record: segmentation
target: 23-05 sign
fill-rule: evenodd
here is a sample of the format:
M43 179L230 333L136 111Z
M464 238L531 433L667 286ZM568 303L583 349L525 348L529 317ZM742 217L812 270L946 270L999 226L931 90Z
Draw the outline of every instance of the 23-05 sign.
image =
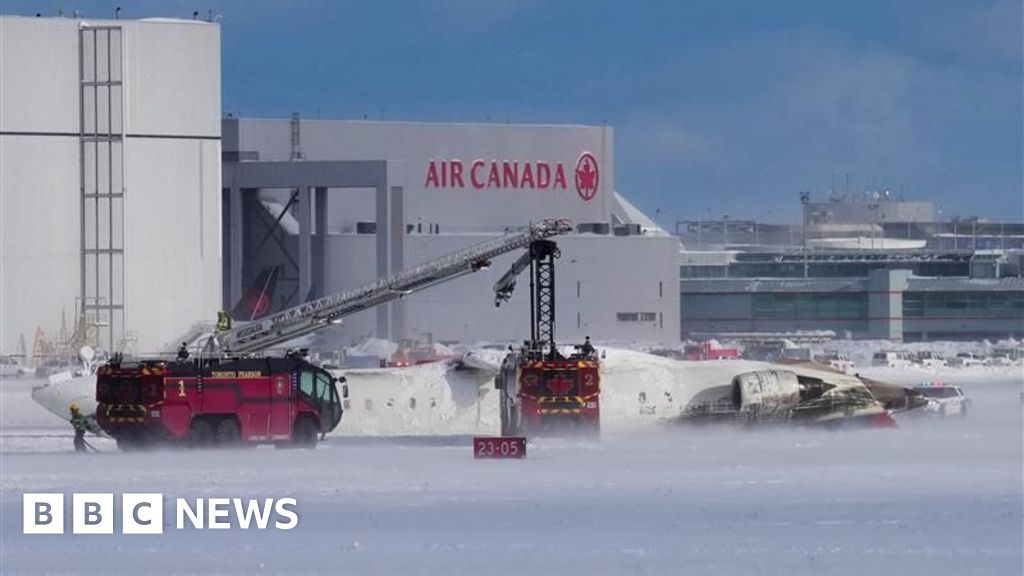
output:
M521 459L526 457L526 449L527 443L525 437L477 437L473 439L474 459Z

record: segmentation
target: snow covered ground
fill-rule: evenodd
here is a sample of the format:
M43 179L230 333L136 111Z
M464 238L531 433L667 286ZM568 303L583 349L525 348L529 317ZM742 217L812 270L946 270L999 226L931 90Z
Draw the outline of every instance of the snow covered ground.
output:
M1013 371L956 371L974 405L968 419L902 418L899 429L835 433L803 430L738 430L693 427L607 433L599 443L550 439L533 441L525 461L473 461L468 437L332 438L313 451L250 449L237 451L118 453L109 441L93 440L103 454L74 455L68 426L27 399L32 381L0 382L0 573L191 574L207 573L506 574L1019 574L1022 566L1022 444L1021 376ZM165 533L160 536L21 535L21 495L25 492L162 492L168 501ZM174 531L172 499L199 496L297 498L300 525L292 531ZM863 374L908 383L922 380L916 372L864 369Z

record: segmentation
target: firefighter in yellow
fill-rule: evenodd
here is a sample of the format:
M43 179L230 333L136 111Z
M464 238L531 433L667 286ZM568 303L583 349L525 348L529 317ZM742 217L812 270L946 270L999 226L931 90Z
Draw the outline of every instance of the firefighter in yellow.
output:
M76 452L86 452L86 445L84 437L88 424L85 416L82 414L78 405L74 403L70 406L71 417L70 422L75 430L74 445Z
M218 311L217 332L224 332L230 330L231 326L231 319L227 312L222 309Z

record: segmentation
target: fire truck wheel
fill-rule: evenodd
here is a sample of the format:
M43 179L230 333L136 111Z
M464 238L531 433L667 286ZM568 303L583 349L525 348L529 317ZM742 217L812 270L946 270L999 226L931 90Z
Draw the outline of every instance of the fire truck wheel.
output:
M190 434L190 441L193 446L201 448L208 447L213 443L214 437L214 431L210 422L204 419L197 419L192 422Z
M238 444L240 437L240 432L238 424L234 418L229 417L220 421L216 429L216 441L219 445L230 446Z
M317 440L317 428L315 423L311 418L306 417L298 419L294 425L293 440L296 446L304 448L311 448L315 447Z

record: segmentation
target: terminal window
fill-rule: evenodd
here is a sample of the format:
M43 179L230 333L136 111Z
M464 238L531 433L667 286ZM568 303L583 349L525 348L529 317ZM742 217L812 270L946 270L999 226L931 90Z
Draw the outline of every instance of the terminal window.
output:
M903 310L906 317L981 317L1004 318L1024 318L1024 292L1005 291L997 292L978 292L959 291L955 292L908 292L904 294Z
M752 311L754 319L862 319L868 316L868 299L865 293L839 294L795 294L763 293L754 295L752 299Z
M618 312L616 315L617 321L624 322L655 322L657 319L657 314L653 312Z

